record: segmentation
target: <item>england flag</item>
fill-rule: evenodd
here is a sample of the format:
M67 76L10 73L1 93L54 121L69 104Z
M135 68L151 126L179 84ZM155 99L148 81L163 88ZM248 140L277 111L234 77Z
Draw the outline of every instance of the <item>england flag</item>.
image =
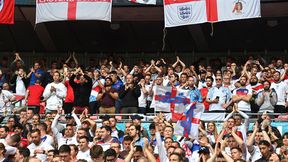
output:
M165 27L173 27L186 25L197 24L208 22L217 22L235 20L253 18L257 18L261 17L261 12L260 0L164 0L164 9Z
M183 114L185 111L186 106L190 104L189 90L185 90L179 89L172 87L157 86L156 88L156 92L154 96L155 104L155 109L156 111L167 112L173 112L181 114Z
M174 27L178 26L196 24L203 23L207 22L206 5L206 0L164 0L164 11L165 27Z
M111 21L111 16L112 0L36 0L36 24L38 23L52 21L56 21L77 20L96 20Z
M194 139L198 139L198 130L200 122L201 116L204 110L204 108L203 104L197 103L191 103L191 104L187 106L186 111L178 121L176 124L175 131L175 135L183 136L189 138L187 137Z

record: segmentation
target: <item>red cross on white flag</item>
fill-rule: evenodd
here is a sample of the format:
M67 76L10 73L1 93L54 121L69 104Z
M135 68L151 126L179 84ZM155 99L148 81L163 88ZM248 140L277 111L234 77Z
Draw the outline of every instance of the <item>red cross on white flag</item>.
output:
M46 22L51 21L55 21L76 20L98 20L111 21L111 16L112 0L37 0L36 3L36 23Z

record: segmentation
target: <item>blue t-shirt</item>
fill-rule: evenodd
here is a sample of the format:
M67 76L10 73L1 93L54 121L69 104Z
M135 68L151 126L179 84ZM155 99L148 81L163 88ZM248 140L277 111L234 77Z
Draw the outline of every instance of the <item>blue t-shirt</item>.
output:
M30 85L34 85L36 81L37 80L41 80L42 82L42 79L44 72L42 69L38 69L34 72L33 72L30 78ZM36 77L35 73L41 74L41 77L39 78Z

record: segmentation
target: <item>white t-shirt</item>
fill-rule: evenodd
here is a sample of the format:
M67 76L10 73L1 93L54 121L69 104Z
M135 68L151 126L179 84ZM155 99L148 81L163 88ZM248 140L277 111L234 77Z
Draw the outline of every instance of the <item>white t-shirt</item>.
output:
M276 105L280 105L285 106L285 98L287 97L288 89L288 85L284 82L282 81L277 83L273 82L271 85L271 88L274 88L277 94L278 100L276 104Z
M11 92L6 90L2 90L1 94L0 95L0 113L3 113L5 110L6 107L6 111L10 112L12 107L11 102L8 102L10 98L11 100L12 96L13 98L14 96ZM5 103L6 101L6 105Z
M141 87L141 94L138 98L138 107L140 107L144 108L142 107L146 108L147 103L146 103L148 95L145 95ZM149 92L151 86L146 84L145 85L146 92L147 90Z
M58 110L58 107L62 107L63 101L64 98L65 100L66 94L67 89L63 83L56 83L52 82L47 85L43 93L44 100L45 98L46 100L46 108L50 110ZM51 92L51 90L50 92L51 86L54 86L56 90L56 93L55 91Z
M54 141L53 137L47 134L48 135L46 135L42 137L41 138L42 142L52 146L54 145Z
M34 151L37 150L43 150L47 151L55 149L52 146L42 142L41 141L40 145L37 146L33 143L32 143L27 147L30 151L30 155L31 157L35 156ZM45 154L37 154L36 157L37 158L41 160L43 162L45 162L47 158L47 155Z
M248 87L242 87L238 88L233 91L233 95L243 96L252 95L252 90L250 86ZM238 109L241 111L251 111L251 106L249 102L246 102L242 100L240 100L237 105L238 105Z
M25 96L26 92L26 88L24 82L23 83L22 77L18 76L17 75L16 84L16 94L18 95Z
M92 159L90 155L90 151L88 148L88 150L84 152L80 150L79 151L76 157L78 159L76 160L83 159L89 161L87 162L92 162Z

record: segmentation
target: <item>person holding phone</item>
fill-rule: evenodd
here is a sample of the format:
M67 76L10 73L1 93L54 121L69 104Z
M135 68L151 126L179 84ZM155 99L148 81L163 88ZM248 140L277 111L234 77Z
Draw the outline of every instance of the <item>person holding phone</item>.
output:
M216 76L215 81L216 79L216 86L210 88L207 95L206 100L210 105L209 106L209 111L226 111L226 108L232 103L231 99L232 95L229 89L228 88L223 86L222 81L222 77L220 76Z

